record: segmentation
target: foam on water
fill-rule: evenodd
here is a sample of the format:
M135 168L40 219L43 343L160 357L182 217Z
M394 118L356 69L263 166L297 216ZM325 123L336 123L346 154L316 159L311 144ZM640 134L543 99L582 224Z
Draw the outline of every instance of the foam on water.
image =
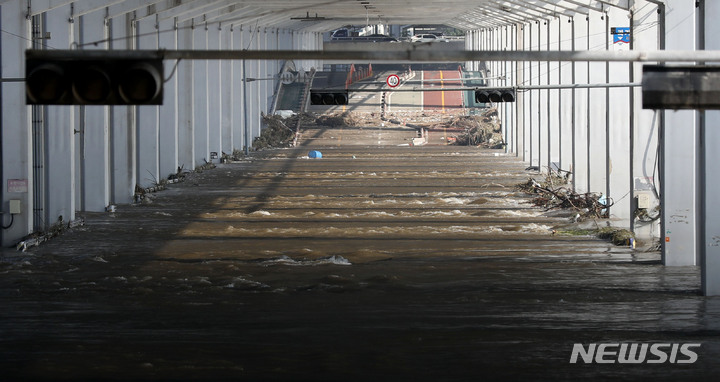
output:
M449 197L447 198L440 198L439 201L440 201L447 204L462 205L466 204L471 200L467 199L463 199L456 197Z
M339 255L334 255L312 260L300 259L302 260L296 260L286 255L281 256L273 259L266 260L261 262L261 265L266 267L278 265L297 266L307 266L330 265L351 265L350 261Z
M269 289L270 287L269 285L259 282L246 279L241 276L239 276L232 279L230 283L224 285L224 288L229 289L248 290L252 290Z

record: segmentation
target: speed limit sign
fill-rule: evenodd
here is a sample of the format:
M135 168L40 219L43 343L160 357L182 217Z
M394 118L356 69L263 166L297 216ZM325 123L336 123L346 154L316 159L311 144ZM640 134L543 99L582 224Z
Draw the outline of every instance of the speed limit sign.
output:
M388 76L386 81L388 86L393 88L399 85L400 81L400 79L398 75L392 74Z

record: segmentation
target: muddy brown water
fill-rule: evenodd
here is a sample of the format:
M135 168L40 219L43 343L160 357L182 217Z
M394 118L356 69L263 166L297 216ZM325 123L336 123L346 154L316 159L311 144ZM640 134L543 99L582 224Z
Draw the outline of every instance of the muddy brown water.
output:
M151 204L118 206L115 213L86 214L86 225L25 253L5 251L0 264L0 380L198 380L415 381L637 379L668 380L709 380L719 373L720 300L700 296L697 267L666 268L659 264L659 254L629 250L591 237L552 235L551 229L567 220L532 207L512 186L528 177L521 162L498 152L465 147L317 146L324 158L308 160L306 147L258 153L251 159L189 176L184 182L152 195ZM694 364L570 364L573 343L700 343Z

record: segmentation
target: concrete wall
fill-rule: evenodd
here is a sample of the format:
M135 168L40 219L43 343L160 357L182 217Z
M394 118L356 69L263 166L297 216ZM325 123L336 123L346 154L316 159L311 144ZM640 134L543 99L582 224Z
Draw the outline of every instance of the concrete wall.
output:
M104 211L109 204L132 202L135 186L149 187L175 173L179 167L189 171L208 162L218 162L223 154L244 149L261 131L261 112L268 113L282 61L247 61L244 73L242 61L165 61L164 102L158 106L25 106L24 84L20 82L3 82L1 95L2 145L2 210L7 211L9 200L21 200L23 213L14 216L12 226L2 231L2 246L12 246L29 233L46 230L58 221L66 223L75 219L77 211ZM59 6L44 1L45 9L32 8L42 6L23 0L1 2L0 15L3 78L24 78L24 51L31 47L31 28L34 19L52 38L44 41L49 49L237 49L321 49L322 37L319 33L287 30L262 26L206 23L179 13L169 15L160 11L173 5L157 3L155 7L103 6L90 7L81 14L66 1ZM296 64L306 70L320 66L320 60L306 60ZM244 76L265 80L247 82L247 99L243 98ZM31 118L34 112L42 119L33 126ZM3 225L10 224L10 216L3 215ZM12 180L13 188L7 189L8 180ZM217 153L217 159L211 159L211 153ZM25 18L29 11L34 18ZM37 202L39 211L33 213Z

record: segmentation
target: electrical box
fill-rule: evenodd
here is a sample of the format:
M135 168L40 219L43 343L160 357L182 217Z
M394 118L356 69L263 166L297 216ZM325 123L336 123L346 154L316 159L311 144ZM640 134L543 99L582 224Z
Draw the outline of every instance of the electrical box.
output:
M650 195L647 193L639 193L637 196L637 208L642 209L649 209L650 207Z
M12 214L21 214L21 200L9 200L9 213Z

